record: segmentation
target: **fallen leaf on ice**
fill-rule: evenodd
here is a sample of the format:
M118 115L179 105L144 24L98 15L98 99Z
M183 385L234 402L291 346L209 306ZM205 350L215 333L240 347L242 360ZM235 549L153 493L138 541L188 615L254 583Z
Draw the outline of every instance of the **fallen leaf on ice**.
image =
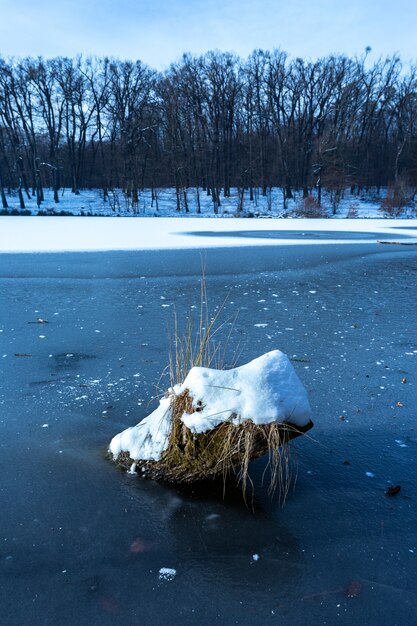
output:
M359 596L363 589L362 584L358 581L352 581L346 588L344 591L345 596L349 598L355 598Z
M131 543L129 549L131 553L141 553L145 552L151 548L152 544L143 539L139 537L138 537Z
M106 612L111 614L115 614L119 612L119 606L117 600L112 596L101 596L100 601L100 603L102 610Z

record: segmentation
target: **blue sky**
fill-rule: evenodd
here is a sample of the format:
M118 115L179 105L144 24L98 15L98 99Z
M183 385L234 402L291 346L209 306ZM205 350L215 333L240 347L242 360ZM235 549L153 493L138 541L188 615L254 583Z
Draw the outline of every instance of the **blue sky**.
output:
M79 53L87 55L102 55L141 60L158 69L163 68L186 52L200 53L212 49L233 51L244 57L256 48L270 49L281 48L294 57L315 58L334 53L343 53L350 56L361 55L368 45L372 48L372 58L399 53L405 62L417 59L416 31L417 27L417 0L285 0L147 0L0 0L0 54L4 56L74 56Z

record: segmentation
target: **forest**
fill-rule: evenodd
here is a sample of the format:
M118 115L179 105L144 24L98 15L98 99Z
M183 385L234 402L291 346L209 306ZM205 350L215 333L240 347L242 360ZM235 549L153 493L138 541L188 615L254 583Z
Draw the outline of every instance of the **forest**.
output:
M320 205L322 189L332 194L335 204L345 188L356 194L367 188L388 188L398 204L404 201L417 190L417 64L405 67L397 55L371 63L367 51L362 57L330 56L314 61L292 58L279 49L272 51L256 50L246 59L216 50L197 57L188 53L161 73L138 61L125 61L109 58L0 58L0 190L3 208L7 208L7 191L16 190L23 210L26 198L35 197L40 207L45 186L53 189L55 202L59 202L59 188L68 187L76 194L84 188L100 188L105 196L111 189L122 189L134 209L141 189L176 188L177 209L187 209L187 188L197 188L197 213L202 193L210 195L215 211L233 187L239 191L259 189L266 197L273 187L280 187L288 199L297 190Z

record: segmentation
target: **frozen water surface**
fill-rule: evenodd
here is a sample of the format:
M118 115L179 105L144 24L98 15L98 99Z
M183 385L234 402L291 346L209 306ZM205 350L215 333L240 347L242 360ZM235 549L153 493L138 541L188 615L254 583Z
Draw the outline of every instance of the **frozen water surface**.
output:
M345 241L344 245L268 247L206 250L205 257L208 290L213 308L228 296L223 315L232 317L238 309L231 347L239 345L241 363L277 347L287 353L309 393L316 428L292 445L298 460L298 480L283 509L260 485L266 459L253 463L252 475L256 488L255 513L233 500L216 499L202 493L190 495L121 472L106 459L106 447L114 434L137 422L157 405L155 389L168 356L167 330L172 320L173 304L180 316L196 303L201 263L199 251L132 252L7 255L0 257L0 357L2 381L0 403L0 589L1 623L10 626L52 624L289 624L415 624L417 607L417 481L416 382L417 378L416 303L417 255L415 249ZM402 489L390 497L385 492L390 485Z

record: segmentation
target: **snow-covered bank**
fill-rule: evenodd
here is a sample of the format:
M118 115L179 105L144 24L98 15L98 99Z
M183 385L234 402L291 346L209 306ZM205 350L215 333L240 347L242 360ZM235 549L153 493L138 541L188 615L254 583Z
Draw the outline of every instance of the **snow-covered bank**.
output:
M59 193L59 203L54 202L52 189L44 188L44 200L38 208L35 195L30 198L25 197L25 210L33 215L43 215L105 216L178 217L189 218L189 216L234 218L237 214L271 217L294 217L307 216L305 202L302 192L294 190L294 198L286 200L285 207L282 189L274 187L264 196L259 188L255 187L251 198L249 190L245 190L242 197L241 192L235 188L230 189L230 196L225 197L221 192L221 204L215 213L212 197L200 189L198 193L196 188L186 189L187 206L182 192L179 200L181 210L177 211L177 196L175 188L155 189L145 189L139 192L138 202L133 205L131 200L119 189L110 190L106 199L101 189L83 189L76 195L69 189L61 189ZM349 189L345 189L335 207L333 195L324 189L322 193L320 210L311 196L313 214L311 217L337 218L378 218L384 215L383 205L387 190L371 189L360 195L352 195ZM15 190L6 194L9 212L22 213L17 190ZM399 213L402 218L409 218L416 215L416 201L411 201L409 206L403 208ZM395 212L388 215L396 216ZM197 212L200 203L200 213Z
M395 241L402 236L409 237L411 241L417 241L417 219L404 220L400 219L357 219L353 220L299 219L295 220L265 219L261 220L238 218L229 220L202 218L121 218L116 219L80 217L44 217L37 219L32 217L2 216L0 220L0 252L48 252L71 251L126 250L147 250L249 246L287 245L294 244L367 243L374 242L376 238ZM362 234L360 238L346 237L346 233ZM327 234L325 239L319 236L318 232Z

